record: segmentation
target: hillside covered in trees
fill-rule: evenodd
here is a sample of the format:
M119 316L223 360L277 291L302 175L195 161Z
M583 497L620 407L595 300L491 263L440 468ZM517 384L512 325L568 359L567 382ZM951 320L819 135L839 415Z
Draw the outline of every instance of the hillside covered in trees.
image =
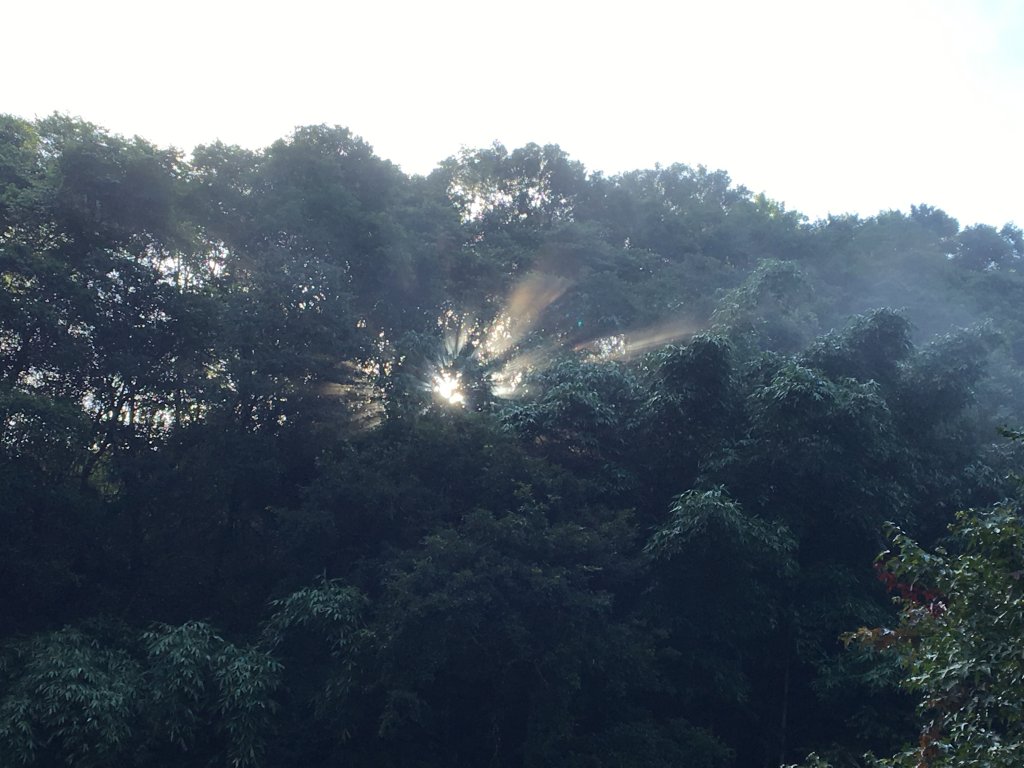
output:
M844 648L843 633L895 624L898 613L874 564L891 523L927 548L942 543L958 509L1013 506L1023 447L998 431L1024 423L1024 235L1014 224L966 226L932 206L811 221L716 171L677 165L610 176L590 172L556 146L476 149L444 161L428 177L407 176L344 128L306 127L258 152L212 143L188 158L62 115L34 121L0 119L0 766L246 766L700 768L778 766L816 752L838 765L858 765L865 751L888 756L919 739L915 692L901 688L897 660L863 643Z

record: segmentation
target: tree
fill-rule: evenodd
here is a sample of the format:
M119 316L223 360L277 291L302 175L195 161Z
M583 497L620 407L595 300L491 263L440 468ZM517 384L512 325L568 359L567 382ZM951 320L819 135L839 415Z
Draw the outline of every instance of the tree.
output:
M541 393L527 402L508 405L500 414L504 427L523 440L530 441L548 460L575 471L579 477L593 478L610 493L629 489L633 480L624 468L632 418L641 400L638 383L631 371L612 362L583 362L568 358L536 374L529 384Z
M1024 567L1024 522L1018 502L1006 501L988 509L960 512L950 530L949 548L925 549L895 526L890 532L892 548L879 558L880 575L893 592L901 614L896 628L861 629L849 636L880 651L895 654L905 671L903 684L918 697L921 731L917 744L878 764L898 768L937 768L970 765L1010 768L1024 761L1024 666L1020 659L1020 627L1024 619L1024 589L1020 583Z
M796 264L775 260L765 260L748 276L741 286L727 293L721 300L712 317L713 330L727 335L750 350L769 350L792 353L804 346L817 331L818 321L813 311L813 289L806 276Z
M678 713L728 738L741 761L784 751L790 702L793 654L791 609L787 586L797 574L796 541L785 524L761 519L746 512L721 486L707 490L690 490L678 496L670 507L668 519L657 528L644 550L652 559L652 598L648 609L661 613L671 647L679 653L666 665L668 678L687 691Z
M484 231L495 227L529 225L543 228L559 222L572 220L574 204L585 183L585 172L582 164L571 160L559 146L530 144L509 152L503 145L496 143L490 147L462 153L445 161L439 170L447 180L448 194L464 222L473 222Z
M935 235L941 238L947 239L955 237L959 231L959 222L950 216L942 210L926 204L911 205L910 218Z
M43 766L65 764L88 766L123 765L202 766L213 761L236 768L256 768L261 762L280 671L279 663L258 647L238 647L226 641L204 622L190 622L177 627L159 625L138 636L113 623L94 622L87 628L58 630L0 646L0 757L6 765Z
M969 269L980 271L1008 266L1017 257L1020 240L1019 231L1011 227L1004 227L1003 232L999 232L993 226L979 224L963 229L957 239L957 262Z
M615 591L633 570L618 551L628 525L624 516L596 509L561 523L523 487L517 509L496 513L482 508L467 514L456 525L441 527L388 569L375 630L381 640L379 676L375 682L383 694L378 730L385 764L474 766L565 764L574 753L590 753L595 735L606 735L626 720L644 715L645 692L658 687L652 634L615 600ZM621 765L600 755L586 766Z
M878 576L892 594L899 613L896 626L863 627L844 636L846 644L875 654L878 668L895 659L902 670L900 682L917 700L919 727L918 739L889 758L866 757L867 763L875 768L952 768L962 766L1005 768L1020 765L1024 755L1024 669L1020 656L1019 629L1024 619L1024 517L1018 500L1008 498L988 508L960 511L951 525L944 546L924 547L896 525L886 525L891 546L875 560ZM804 765L828 768L828 762L812 754ZM1013 441L1024 439L1024 432L1001 430Z

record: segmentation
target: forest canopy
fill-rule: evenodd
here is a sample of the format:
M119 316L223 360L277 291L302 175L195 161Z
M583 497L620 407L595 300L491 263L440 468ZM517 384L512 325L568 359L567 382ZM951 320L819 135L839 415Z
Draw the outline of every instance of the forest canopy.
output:
M914 709L935 681L906 686L892 643L842 643L846 632L877 641L882 628L912 621L940 598L886 591L906 574L999 573L999 584L1017 589L1021 442L998 428L1024 424L1024 233L1014 224L964 226L932 206L812 221L708 168L676 165L603 176L551 145L465 150L425 176L407 176L344 127L306 126L258 152L215 142L184 155L64 115L32 121L0 115L0 693L0 764L35 766L521 766L718 768L779 765L816 753L838 765L860 765L864 753L938 761L942 725L960 722L951 698L925 741ZM943 632L988 633L975 594L928 618L926 641L948 650ZM1022 730L1002 709L1000 724L976 726L994 744ZM894 535L910 556L873 565ZM980 547L982 562L956 560L959 547Z

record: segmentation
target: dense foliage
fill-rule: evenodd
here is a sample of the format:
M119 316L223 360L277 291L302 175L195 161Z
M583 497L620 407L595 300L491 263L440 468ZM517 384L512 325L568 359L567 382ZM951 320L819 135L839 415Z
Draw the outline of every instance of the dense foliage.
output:
M811 222L717 172L677 165L608 177L590 172L555 146L467 150L424 177L408 177L344 128L306 127L258 152L213 143L183 156L64 116L31 122L0 116L0 490L0 761L3 765L244 766L771 766L817 752L840 765L856 765L866 751L890 755L917 738L915 695L934 724L926 749L967 756L983 742L1017 750L1019 673L999 606L1019 607L1019 518L1011 501L1021 446L998 435L999 425L1024 422L1024 238L1014 225L965 227L932 206ZM908 564L887 566L902 585L911 569L925 569L943 607L912 589L895 608L872 566L888 523L899 526ZM857 626L893 626L902 607L901 643L914 634L909 692L894 661L864 645L845 651L839 637ZM926 555L961 508L996 508L959 519L963 557ZM1018 532L993 550L986 535Z

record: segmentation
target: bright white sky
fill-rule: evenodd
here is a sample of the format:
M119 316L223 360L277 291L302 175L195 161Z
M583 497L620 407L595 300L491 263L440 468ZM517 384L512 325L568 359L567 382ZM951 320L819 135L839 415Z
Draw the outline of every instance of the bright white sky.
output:
M608 173L675 162L725 169L737 182L813 217L852 211L865 215L925 202L942 208L962 223L1024 224L1024 4L1015 0L757 0L586 2L567 0L417 0L246 2L227 0L156 2L145 0L11 0L3 10L5 31L0 111L30 118L60 111L78 115L119 133L185 149L217 139L254 148L265 146L303 123L345 124L409 173L424 173L464 145L556 143L589 168Z

